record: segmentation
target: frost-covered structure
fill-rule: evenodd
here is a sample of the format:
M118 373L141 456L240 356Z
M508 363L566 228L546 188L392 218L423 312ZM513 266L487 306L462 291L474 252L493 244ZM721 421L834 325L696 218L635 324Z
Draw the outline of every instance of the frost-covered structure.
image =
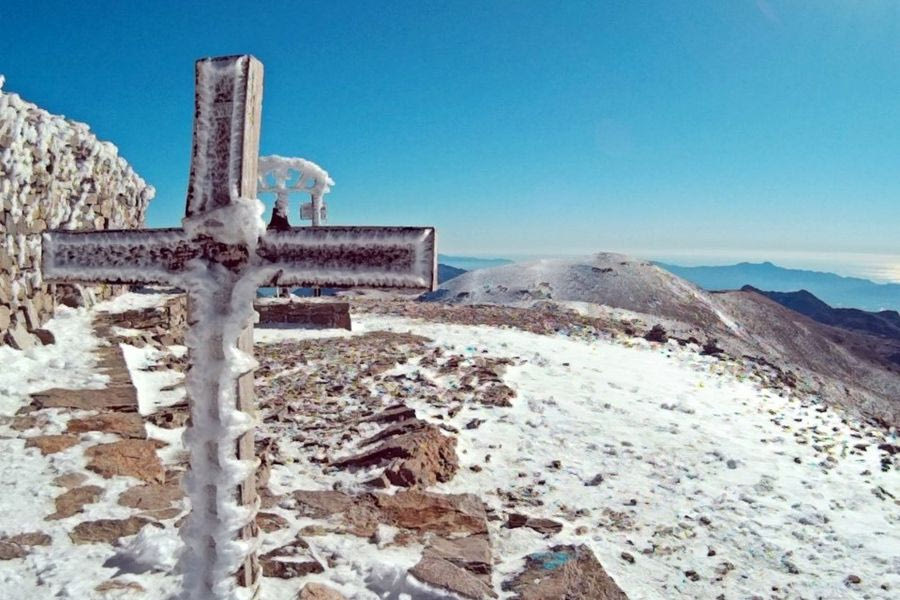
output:
M277 197L269 227L276 230L289 228L288 209L288 202L290 193L309 193L311 200L309 207L313 225L319 225L324 211L323 196L329 192L334 182L326 171L317 164L302 158L291 158L274 155L259 157L258 193L274 193ZM301 217L305 218L301 210Z
M264 285L385 286L428 290L434 287L436 267L435 230L430 227L357 227L267 228L261 218L265 208L257 198L259 128L262 90L262 64L249 55L198 60L191 174L185 215L180 229L96 232L52 232L44 234L42 264L46 278L60 281L169 284L189 292L191 326L186 338L190 360L186 383L192 420L184 436L190 455L190 468L183 481L192 509L180 531L185 547L179 564L183 573L182 600L228 600L257 596L260 572L256 554L255 514L259 503L255 483L253 382L252 325L256 316L253 306L257 288ZM320 191L331 185L326 175L320 179Z
M148 204L155 190L145 183L119 155L115 145L97 139L86 124L74 122L48 112L14 94L2 91L3 79L0 75L0 235L0 342L25 348L36 340L28 331L38 328L51 316L56 300L83 302L110 296L117 288L104 284L88 287L67 286L55 289L41 281L41 233L48 229L90 230L135 228L142 225Z

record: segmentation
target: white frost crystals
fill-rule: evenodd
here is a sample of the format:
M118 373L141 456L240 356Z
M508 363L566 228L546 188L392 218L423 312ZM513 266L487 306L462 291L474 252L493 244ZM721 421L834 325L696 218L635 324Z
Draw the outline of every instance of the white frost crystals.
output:
M309 205L301 206L301 219L312 218L314 225L319 225L324 216L323 197L335 183L325 170L313 162L300 158L289 158L276 155L271 155L258 158L258 176L257 193L273 193L277 196L273 214L273 227L277 229L287 228L288 198L291 193L301 192L310 194L312 201ZM312 214L307 216L303 213L306 208L310 209Z
M253 418L237 406L236 379L254 368L254 360L238 349L238 340L253 318L252 299L256 289L255 283L248 285L220 265L212 265L203 278L196 271L187 283L192 303L192 324L187 337L192 364L185 381L191 404L191 426L185 433L185 445L190 451L190 469L185 479L185 488L191 503L191 511L181 533L186 548L180 566L184 574L183 599L228 599L236 597L237 591L233 576L249 553L255 550L256 540L241 540L239 532L254 519L258 505L241 506L238 487L251 476L257 466L257 460L238 460L235 456L235 448L240 438L254 427Z
M334 182L325 169L313 162L302 158L292 158L274 155L260 157L258 162L259 168L259 192L276 192L280 190L286 190L294 192L304 191L313 196L322 196L329 192ZM293 172L297 172L297 178L294 183L288 184ZM269 178L274 179L274 184L269 182Z
M235 244L246 245L251 252L255 250L258 240L265 232L266 227L262 217L265 208L262 202L254 198L233 198L231 203L206 212L187 217L182 220L182 227L189 237L193 238L199 235L205 235L223 244Z

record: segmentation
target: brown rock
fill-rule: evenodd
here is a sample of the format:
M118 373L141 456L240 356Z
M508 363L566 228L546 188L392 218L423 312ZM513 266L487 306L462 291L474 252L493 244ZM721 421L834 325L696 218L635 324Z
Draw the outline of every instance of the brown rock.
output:
M133 581L125 581L112 579L104 582L95 587L95 591L99 592L124 591L141 593L146 590L138 583Z
M133 516L126 519L104 519L93 521L83 522L77 525L69 536L75 544L93 543L111 543L122 537L133 535L137 533L146 525L152 521L142 518Z
M308 525L303 527L298 530L298 536L305 538L310 537L320 536L327 535L333 532L333 530L319 525Z
M183 493L178 481L167 480L165 484L157 484L153 483L140 485L130 488L122 493L118 499L118 504L146 511L161 511L170 508L173 503L183 499Z
M273 550L260 556L260 562L264 576L286 579L304 576L312 573L316 574L324 572L324 568L311 554L307 543L299 537L291 543Z
M70 489L78 486L86 480L87 480L87 476L81 473L71 472L59 476L54 479L54 484L67 489Z
M511 400L516 397L516 392L510 387L502 383L495 383L490 385L484 390L477 393L476 398L480 403L488 406L507 407L513 406Z
M355 503L355 498L347 493L329 490L316 491L310 490L296 490L292 495L298 504L299 512L301 516L319 519L347 511Z
M283 517L275 513L259 512L256 516L256 522L259 528L266 533L268 533L289 527L289 522Z
M524 569L511 580L504 582L502 589L513 592L515 600L627 600L627 596L622 591L605 571L587 546L555 546L546 551L527 556Z
M473 573L485 575L490 575L492 568L492 556L490 542L486 533L457 538L434 537L430 539L429 546L425 548L424 556L440 558L450 562Z
M128 385L118 385L112 387L97 389L87 389L73 390L61 388L55 388L36 393L31 395L32 403L26 408L30 410L37 410L47 408L68 408L90 410L137 410L137 399L135 387Z
M435 494L417 491L403 491L392 495L374 494L350 495L342 492L328 491L295 491L292 495L297 502L298 516L320 519L340 515L344 532L363 537L372 537L381 523L415 531L417 536L432 533L443 536L454 537L487 533L486 515L483 503L477 496L470 494L449 495Z
M383 411L371 416L361 419L361 422L367 422L384 423L401 421L415 418L415 410L404 405L398 404L387 408Z
M11 542L0 540L0 561L11 560L25 557L31 552L27 547Z
M11 417L9 424L11 428L17 431L25 431L38 425L38 418L32 415L24 415L18 416Z
M374 449L336 461L332 464L339 468L356 469L387 463L385 475L389 481L395 485L406 487L422 486L423 487L450 480L458 469L458 461L455 450L457 438L443 435L437 427L426 423L421 428L388 438Z
M49 330L40 328L36 328L31 331L42 345L49 345L55 343L55 337L53 333Z
M66 432L76 434L95 431L114 433L126 438L145 439L146 435L142 417L135 413L106 412L91 417L70 419L67 425Z
M439 557L425 555L413 568L409 570L409 574L422 581L433 586L453 592L463 597L478 600L489 598L495 598L496 594L487 582L466 570L457 566L450 562Z
M51 544L52 540L51 536L42 532L28 532L17 534L7 538L2 538L2 541L10 542L25 546L45 546Z
M481 534L487 533L487 523L484 505L480 498L473 494L446 495L415 491L402 491L390 496L379 494L375 495L376 503L384 522L399 527L426 532L433 532L439 535Z
M158 522L176 518L182 515L184 509L176 507L147 511L138 513L138 516L149 518Z
M106 478L125 475L137 478L150 483L163 483L165 479L165 472L156 452L158 442L151 440L137 440L129 439L116 442L92 446L85 451L85 456L89 457L87 468Z
M561 523L554 521L550 519L529 517L525 515L517 513L510 513L508 516L507 527L511 529L522 527L527 527L546 535L558 533L564 528Z
M310 582L305 585L299 593L298 600L346 600L346 597L332 588L326 585Z
M173 429L185 426L190 418L190 414L187 405L176 404L172 406L164 408L147 416L147 420L159 427L167 429Z
M57 520L66 518L82 512L84 505L96 502L102 494L104 490L98 486L85 486L71 489L58 496L55 500L56 512L46 517L46 520Z
M655 324L644 336L644 340L655 342L664 343L668 341L668 337L667 332L663 326L659 324Z
M412 418L396 422L383 429L377 433L362 441L357 446L362 447L369 446L373 444L395 436L425 429L428 423L418 418Z
M43 455L53 454L67 449L79 443L80 439L76 436L62 434L60 435L41 435L28 438L25 443L25 448L37 447Z

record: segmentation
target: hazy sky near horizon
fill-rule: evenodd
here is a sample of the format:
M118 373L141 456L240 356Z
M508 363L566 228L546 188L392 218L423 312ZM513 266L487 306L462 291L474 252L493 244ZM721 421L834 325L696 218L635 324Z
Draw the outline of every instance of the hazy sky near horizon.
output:
M584 2L233 2L6 2L0 4L0 72L6 76L5 90L89 125L101 139L110 140L158 193L147 216L149 226L177 225L182 215L189 160L193 94L193 61L204 56L252 52L266 65L261 153L306 157L324 166L338 183L327 198L330 224L436 224L442 252L461 254L573 254L604 250L663 254L751 255L858 253L900 256L900 2L888 0L719 0ZM291 216L296 225L299 199L294 199Z

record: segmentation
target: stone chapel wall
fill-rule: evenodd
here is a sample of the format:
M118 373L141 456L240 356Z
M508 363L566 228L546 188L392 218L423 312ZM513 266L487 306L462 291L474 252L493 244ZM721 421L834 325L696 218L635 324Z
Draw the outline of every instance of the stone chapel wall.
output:
M98 140L86 125L51 114L14 94L3 91L3 79L0 75L0 343L22 348L32 345L44 337L31 334L50 318L57 302L85 304L110 296L121 290L123 286L51 286L42 282L40 270L41 232L47 229L87 230L137 228L143 225L146 208L155 192L121 157L113 144Z

